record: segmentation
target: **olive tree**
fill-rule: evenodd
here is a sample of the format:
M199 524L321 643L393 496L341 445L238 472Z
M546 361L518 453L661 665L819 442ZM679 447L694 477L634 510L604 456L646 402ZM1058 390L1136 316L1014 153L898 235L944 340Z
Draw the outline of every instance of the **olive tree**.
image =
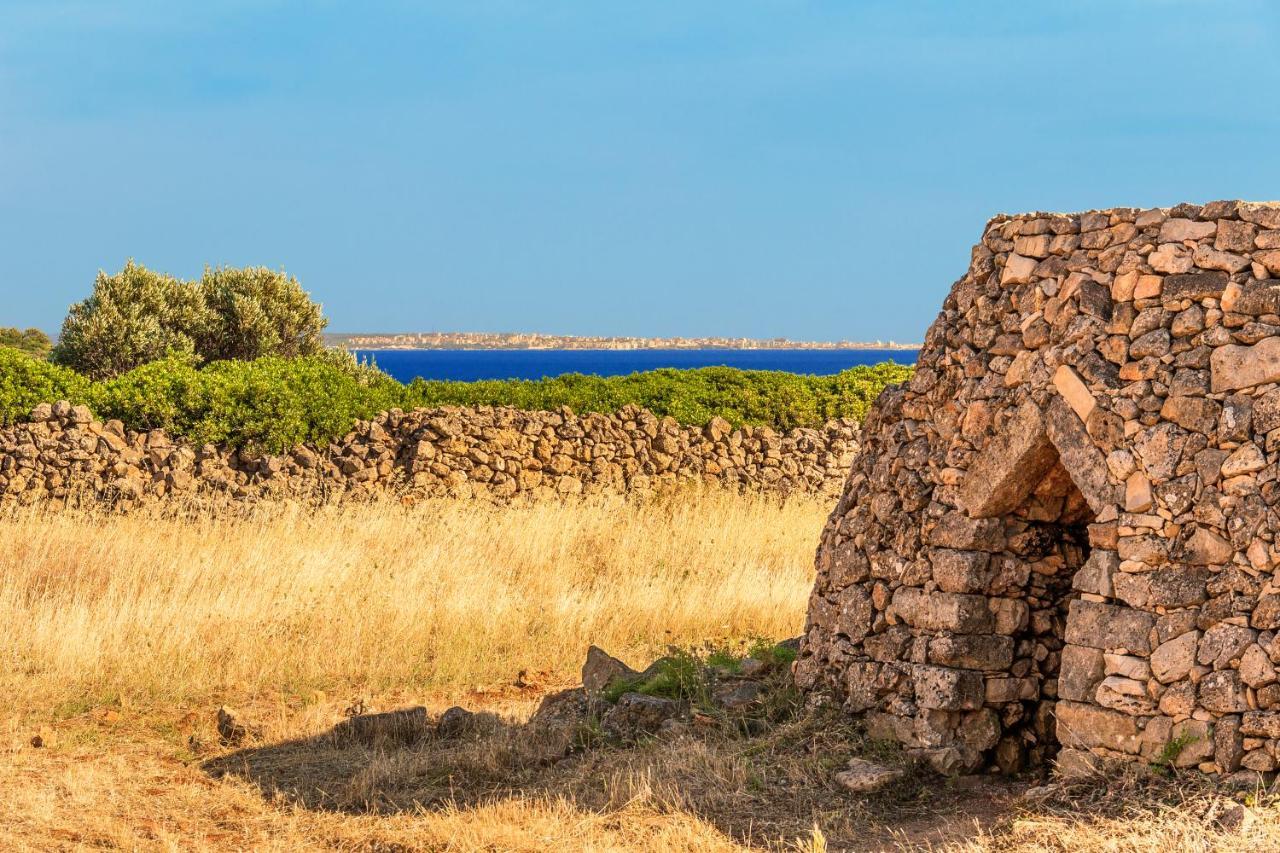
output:
M206 325L207 310L199 288L174 277L147 269L130 259L119 273L111 275L99 270L91 296L71 306L63 324L59 341L53 352L53 360L95 379L112 377L147 362L170 356L197 360L193 331Z
M292 357L317 354L323 350L322 331L326 324L320 305L313 302L296 278L264 267L231 268L221 267L206 270L198 284L207 310L205 327L197 337L197 352L208 361L232 359L249 360L269 355Z
M65 321L52 359L94 379L108 378L161 358L175 358L195 364L232 359L250 360L266 356L291 357L316 354L324 350L321 333L326 323L319 305L313 302L294 277L262 267L232 268L207 268L199 281L185 281L146 268L129 259L122 271L111 276L100 270L89 298L72 306Z

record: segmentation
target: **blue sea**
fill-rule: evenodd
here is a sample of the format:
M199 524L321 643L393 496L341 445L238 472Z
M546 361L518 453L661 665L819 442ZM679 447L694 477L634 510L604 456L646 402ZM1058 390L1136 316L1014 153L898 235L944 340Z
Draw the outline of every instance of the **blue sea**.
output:
M408 382L415 378L468 381L487 379L536 379L574 373L610 376L663 368L689 368L720 366L829 376L851 367L890 361L910 365L915 363L919 350L828 349L731 350L727 349L565 350L425 350L355 350L361 360L373 359L381 369L400 381Z

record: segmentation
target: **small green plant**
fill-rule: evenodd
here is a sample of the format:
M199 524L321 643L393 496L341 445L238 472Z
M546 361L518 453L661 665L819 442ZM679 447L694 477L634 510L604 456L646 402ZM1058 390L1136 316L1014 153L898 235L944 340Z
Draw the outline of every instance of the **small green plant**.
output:
M571 747L571 751L585 751L607 742L609 738L602 727L600 719L596 714L591 714L576 726L574 732Z
M1170 775L1176 765L1177 760L1186 747L1199 740L1198 736L1187 731L1171 739L1165 744L1160 753L1150 765L1163 775Z
M754 638L748 646L746 656L760 661L768 665L779 668L788 666L796 660L797 652L793 645L782 643L778 643L766 638Z
M686 702L708 715L724 716L713 700L713 692L719 680L739 676L743 670L743 661L750 657L765 663L774 673L783 672L794 656L794 649L762 638L735 643L709 643L692 647L669 647L667 655L655 662L643 673L627 677L615 677L600 693L607 702L616 703L623 694L632 692ZM744 734L761 722L776 723L794 716L802 704L800 694L789 682L770 685L756 709L736 720Z
M743 656L734 654L729 648L715 648L706 655L706 665L728 674L737 674L741 672Z
M872 738L868 737L865 742L865 746L862 752L866 757L884 764L901 764L904 760L904 753L903 746L896 740L881 738Z
M655 662L645 673L631 677L616 677L603 689L601 696L610 702L616 703L623 694L631 692L652 696L690 702L696 705L709 704L710 692L709 677L706 659L687 649L670 647L668 655Z

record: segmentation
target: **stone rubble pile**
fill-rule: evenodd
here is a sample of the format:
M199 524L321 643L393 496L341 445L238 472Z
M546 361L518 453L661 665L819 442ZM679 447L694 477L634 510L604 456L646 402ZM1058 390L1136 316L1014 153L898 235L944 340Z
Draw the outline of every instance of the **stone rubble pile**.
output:
M1216 774L1272 773L1280 761L1280 540L1280 477L1280 205L1229 201L1161 208L1002 216L992 219L930 330L912 381L882 394L863 427L861 452L822 536L797 679L803 689L832 693L853 713L865 714L870 729L944 772L1009 771L1056 756L1062 769L1087 767L1101 758L1169 762Z
M215 445L193 446L158 431L127 431L119 421L96 422L87 408L63 402L37 406L28 421L0 430L0 502L83 497L130 504L175 494L212 494L242 501L271 496L303 498L366 497L386 490L413 495L503 499L650 490L687 481L745 489L837 495L857 448L858 424L851 420L832 420L820 429L794 429L784 435L766 427L734 427L718 417L699 429L631 406L609 415L527 411L503 408L393 410L359 423L344 437L325 446L300 446L285 454L258 454Z
M688 658L661 657L643 671L636 670L592 645L582 668L582 685L545 695L526 725L512 726L493 713L454 706L435 716L421 705L380 712L368 708L362 699L346 710L347 716L324 737L337 746L359 745L384 750L404 747L425 740L457 740L505 733L514 737L522 753L542 763L552 763L604 743L629 748L654 737L673 738L696 731L748 732L767 726L771 713L766 701L770 691L790 689L789 665L778 659L741 658L729 666L714 665ZM219 742L223 747L238 747L261 738L262 728L242 722L237 713L220 707L215 718ZM867 791L901 778L902 771L881 769ZM850 769L860 768L859 781L874 766L867 762L850 762ZM774 646L795 651L798 638ZM677 667L683 680L672 679L673 667Z

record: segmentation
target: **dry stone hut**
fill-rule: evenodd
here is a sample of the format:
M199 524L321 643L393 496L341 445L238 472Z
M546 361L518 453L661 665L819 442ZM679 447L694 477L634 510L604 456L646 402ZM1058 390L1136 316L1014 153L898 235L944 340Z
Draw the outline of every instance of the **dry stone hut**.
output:
M822 689L865 718L873 735L892 739L946 773L996 766L1006 771L1056 756L1065 770L1106 756L1146 762L1162 757L1209 772L1274 771L1280 754L1280 582L1277 578L1280 432L1280 205L1229 201L1164 209L1000 216L991 221L928 334L912 381L883 393L865 424L861 451L822 537L797 678L804 689Z

